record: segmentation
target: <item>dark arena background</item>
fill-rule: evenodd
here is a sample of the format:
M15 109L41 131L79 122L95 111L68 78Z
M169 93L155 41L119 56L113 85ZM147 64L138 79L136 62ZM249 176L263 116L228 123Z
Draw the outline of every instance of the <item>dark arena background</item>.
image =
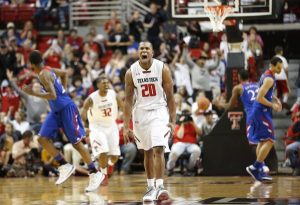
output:
M84 205L127 204L259 204L263 205L282 204L300 204L300 32L300 0L0 0L0 205L51 205L80 204ZM170 194L170 200L155 200L148 203L142 202L147 186L143 151L137 149L134 137L126 144L123 137L124 113L120 107L116 116L121 154L115 164L108 160L108 183L100 185L98 190L91 192L85 192L85 187L89 181L89 168L77 151L67 139L63 129L59 129L51 136L54 147L64 155L64 159L76 168L73 174L63 185L55 186L58 175L59 160L50 155L38 142L39 132L50 109L48 102L23 92L27 86L32 90L42 90L38 76L30 63L29 56L32 51L37 50L41 52L44 65L66 71L67 86L65 91L75 103L81 114L84 107L84 102L97 88L97 80L99 76L106 76L110 86L122 103L125 99L125 75L130 66L139 59L139 43L143 41L152 42L155 57L170 68L174 85L174 94L177 118L175 131L169 141L171 152L165 154L165 170L164 185ZM270 182L257 182L247 173L246 168L256 160L256 145L248 142L246 128L247 115L239 97L230 109L224 109L226 102L230 100L234 86L239 85L239 73L243 70L247 71L250 82L257 82L266 70L270 68L270 59L276 55L285 60L283 73L275 77L276 88L273 93L280 99L283 109L279 112L273 111L275 142L264 163L269 168L268 172L274 179ZM88 126L85 121L86 136L82 141L86 149L92 152ZM99 166L98 158L92 155L97 169ZM183 149L175 149L176 143L181 143ZM179 129L184 126L184 133L180 138ZM202 105L204 97L209 104ZM224 13L225 8L230 9L230 13ZM214 19L218 24L218 28L213 24ZM226 19L215 18L226 15Z

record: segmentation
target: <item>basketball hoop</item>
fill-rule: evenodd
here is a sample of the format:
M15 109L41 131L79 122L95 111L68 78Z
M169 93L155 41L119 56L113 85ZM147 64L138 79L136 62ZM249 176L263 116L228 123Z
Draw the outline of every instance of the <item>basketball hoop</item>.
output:
M231 6L219 5L217 6L206 6L204 9L204 10L206 14L209 18L211 22L213 30L213 32L219 32L223 30L224 28L223 22L228 15L234 11L234 8Z

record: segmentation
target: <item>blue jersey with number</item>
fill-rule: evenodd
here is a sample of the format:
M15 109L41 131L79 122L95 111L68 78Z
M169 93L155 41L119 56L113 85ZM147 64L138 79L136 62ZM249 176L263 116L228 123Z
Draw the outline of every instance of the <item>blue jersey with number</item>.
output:
M243 92L241 96L241 100L243 104L245 111L247 115L247 117L250 113L254 102L257 96L258 91L259 87L257 83L244 83L242 84L243 90Z
M57 112L61 110L67 105L74 102L71 99L61 83L59 78L58 78L53 70L49 67L45 66L43 70L46 70L50 71L52 76L54 80L54 82L53 84L55 89L56 95L56 99L54 100L48 100L50 107L53 112Z
M267 78L272 78L274 82L272 87L269 89L265 95L265 98L270 102L272 102L273 95L276 84L275 83L275 78L271 71L272 70L267 70L261 77L259 82L259 86L260 88L263 84L263 81ZM268 111L271 111L271 108L260 103L256 100L254 104L254 108L255 107L263 109L268 109Z

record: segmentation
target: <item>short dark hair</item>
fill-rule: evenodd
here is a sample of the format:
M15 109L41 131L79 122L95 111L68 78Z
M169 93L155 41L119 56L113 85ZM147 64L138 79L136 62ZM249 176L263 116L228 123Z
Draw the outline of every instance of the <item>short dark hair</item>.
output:
M29 60L31 64L38 65L40 65L43 61L41 53L37 50L35 50L31 52L29 56Z
M282 63L282 61L279 57L276 56L272 57L272 58L270 62L271 65L276 66L278 62L279 63Z
M108 80L107 76L106 75L103 75L99 76L96 80L96 84L97 84L103 81L104 80Z
M81 81L81 84L83 82L82 77L79 75L75 75L73 78L73 81L72 81L74 85L76 81Z
M256 34L258 32L257 28L255 26L251 26L248 31L250 32L250 30L255 30Z
M143 44L147 43L150 44L150 45L153 50L153 46L151 42L149 41L141 41L139 44L138 48L140 48L140 46L143 42Z
M274 50L275 54L278 54L283 51L283 48L280 46L276 46Z
M249 79L249 75L247 70L243 69L242 68L239 72L239 77L240 75L241 80L248 80Z
M12 129L14 129L13 124L9 122L5 123L5 126L9 125L9 127L10 125Z
M78 33L77 28L72 28L70 31L70 33L75 32L77 34Z
M33 135L32 131L28 130L24 132L22 136L22 139L29 138L31 138Z

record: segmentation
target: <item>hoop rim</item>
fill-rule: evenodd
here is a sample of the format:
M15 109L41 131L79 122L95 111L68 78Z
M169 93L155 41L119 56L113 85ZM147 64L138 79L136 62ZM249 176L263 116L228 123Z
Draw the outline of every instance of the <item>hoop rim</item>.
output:
M205 9L206 10L210 11L215 10L220 10L218 9L223 10L228 10L232 11L235 9L231 6L225 5L218 5L214 6L206 6Z
M218 32L223 30L224 28L223 22L227 17L230 13L234 12L234 8L232 6L222 5L218 5L214 6L206 6L204 9L205 12L207 16L210 20L213 28L213 32Z

